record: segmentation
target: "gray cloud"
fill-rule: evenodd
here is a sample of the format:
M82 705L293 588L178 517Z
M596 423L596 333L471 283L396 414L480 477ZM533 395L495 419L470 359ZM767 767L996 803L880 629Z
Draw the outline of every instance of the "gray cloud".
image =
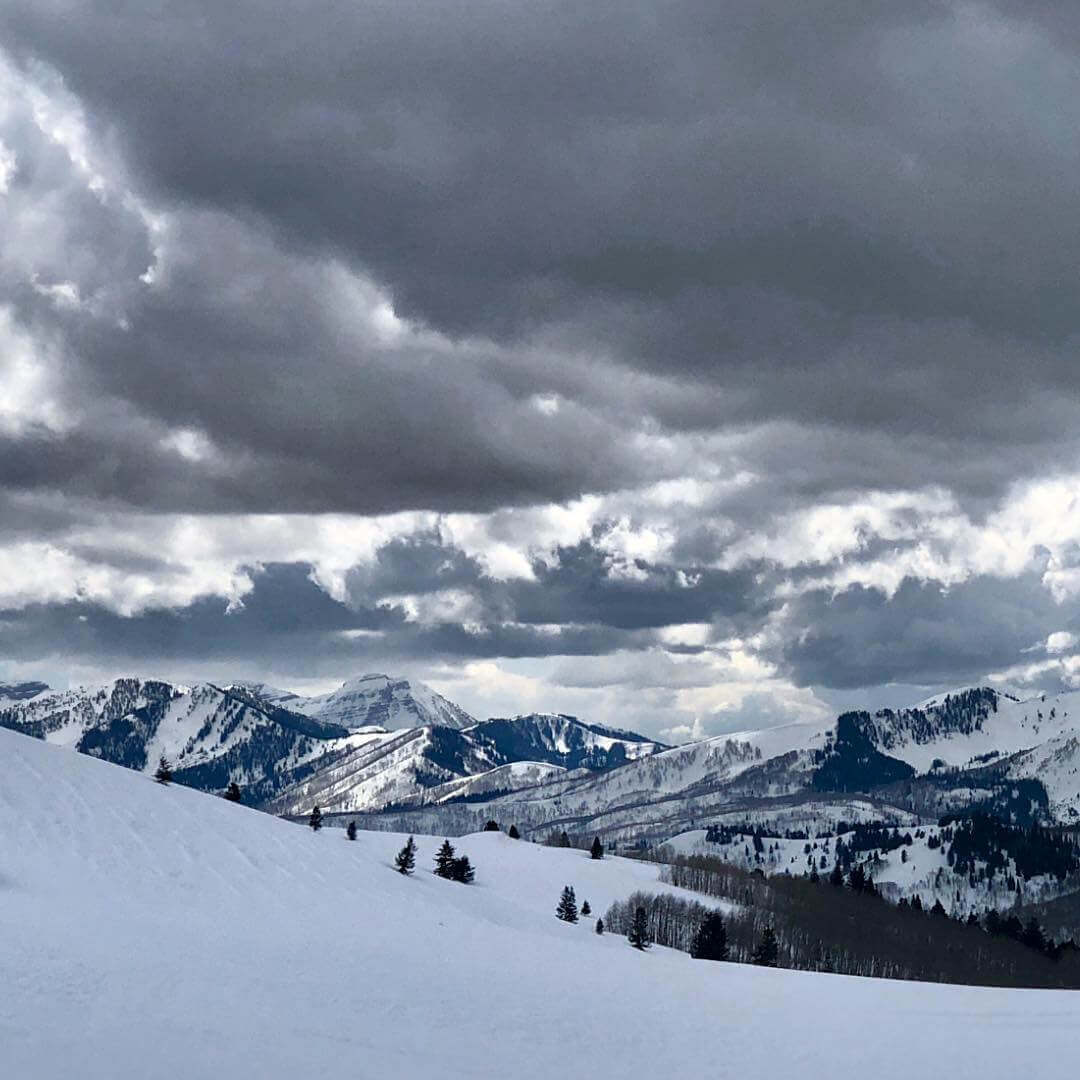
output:
M1059 606L1041 586L1038 570L1011 579L979 576L945 590L938 583L905 580L891 599L878 589L855 587L833 596L821 590L802 595L790 613L789 631L779 652L797 684L847 689L893 683L926 685L983 682L991 672L1011 667L1050 633L1076 624L1080 611L1075 601ZM1056 682L1053 673L1042 680Z
M940 560L890 598L872 587L797 592L839 566L942 553L957 523L934 535L916 508L845 553L794 559L776 523L797 510L895 492L944 491L974 523L993 525L1011 484L1080 468L1080 247L1075 169L1080 145L1080 19L1051 4L828 2L805 12L762 2L333 4L316 11L275 0L194 4L172 16L142 4L11 0L0 11L0 38L22 73L83 123L48 124L24 101L6 111L0 136L17 163L0 200L0 329L29 350L43 387L0 365L22 396L13 421L0 409L0 544L50 543L80 563L153 580L180 574L183 550L159 557L131 537L103 542L101 522L112 512L214 514L381 514L406 510L484 513L619 492L627 523L664 533L664 555L615 561L602 535L548 538L531 557L532 579L501 579L438 531L396 537L344 575L345 604L309 580L309 552L276 550L238 611L216 596L123 617L85 599L0 614L0 645L13 660L45 655L250 666L306 677L376 664L576 656L654 649L665 626L706 622L714 639L781 633L770 655L794 682L854 694L892 681L921 685L983 677L1075 618L1037 573L978 574L942 593ZM690 478L713 491L658 511L647 485ZM745 714L767 721L791 710L746 694ZM731 562L727 556L750 534L776 539ZM780 582L797 591L781 611Z

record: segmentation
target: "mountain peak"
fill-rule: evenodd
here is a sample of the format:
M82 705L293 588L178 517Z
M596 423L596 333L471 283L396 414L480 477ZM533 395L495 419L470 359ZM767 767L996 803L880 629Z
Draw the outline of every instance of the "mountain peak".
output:
M327 694L307 698L299 697L288 700L289 708L324 721L352 729L375 726L391 730L435 725L459 729L473 726L477 721L465 711L420 681L382 673L368 673L347 680L337 689Z

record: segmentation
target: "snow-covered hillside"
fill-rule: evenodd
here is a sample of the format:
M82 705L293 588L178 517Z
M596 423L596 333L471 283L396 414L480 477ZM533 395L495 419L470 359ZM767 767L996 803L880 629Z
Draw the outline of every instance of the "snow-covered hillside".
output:
M1080 690L1053 695L1041 694L1022 699L988 688L972 688L939 696L910 709L881 711L866 722L866 728L878 750L913 766L919 773L926 772L938 760L949 766L968 766L1006 757L1067 734L1080 734Z
M373 812L392 806L421 805L488 793L494 796L510 791L527 790L561 775L592 776L592 770L613 770L629 759L642 758L662 746L635 734L594 727L569 716L531 714L510 719L492 719L461 729L433 726L383 733L340 755L313 774L286 788L266 806L277 814L306 814L314 804L332 813ZM505 767L518 762L531 767L507 773Z
M145 777L0 730L0 982L0 1073L24 1080L148 1080L229 1076L273 1080L326 1075L463 1078L581 1076L648 1078L670 1073L816 1077L871 1069L877 1077L1009 1076L1024 1068L1051 1078L1073 1075L1080 1004L1071 992L991 990L857 979L703 962L660 948L638 954L620 938L561 923L552 916L559 889L568 882L597 909L639 887L656 888L654 866L529 845L495 833L466 837L458 844L478 868L475 886L437 880L427 869L436 839L423 839L415 877L402 879L388 864L401 838L366 833L350 844L337 829L316 833L178 786L162 787Z
M917 897L927 910L938 900L953 917L963 918L974 912L978 916L991 908L1004 912L1019 905L1043 902L1076 891L1076 881L1060 881L1048 873L1025 879L1016 873L1016 863L1006 857L1000 874L986 878L984 861L977 861L975 874L955 874L942 827L907 825L894 830L907 841L889 850L884 848L860 850L853 860L864 868L882 895L892 902ZM768 875L781 874L808 876L815 870L822 877L827 877L837 864L837 843L851 846L853 833L846 830L827 837L789 838L765 834L755 843L753 834L736 831L720 840L709 840L706 829L684 831L666 841L662 847L672 854L709 856L747 870L759 868ZM866 812L846 818L849 823L874 823L877 815ZM1007 886L1010 876L1016 888Z

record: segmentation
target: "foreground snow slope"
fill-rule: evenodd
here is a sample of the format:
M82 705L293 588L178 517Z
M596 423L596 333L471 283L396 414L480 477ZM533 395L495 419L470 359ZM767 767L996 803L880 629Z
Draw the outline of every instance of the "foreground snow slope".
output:
M1022 1069L1050 1077L1072 1076L1080 1043L1080 995L1047 991L1007 991L881 982L698 962L662 948L639 955L620 938L560 923L552 915L559 888L568 882L599 911L612 899L655 880L656 867L615 859L593 862L582 852L541 848L497 834L470 835L457 843L478 867L477 884L468 888L434 878L428 871L435 839L422 839L418 875L403 879L387 866L399 839L366 832L350 844L339 829L313 832L191 790L157 785L146 777L0 730L0 1077L38 1078L369 1077L655 1077L666 1074L825 1077L855 1071L880 1077L1007 1077Z

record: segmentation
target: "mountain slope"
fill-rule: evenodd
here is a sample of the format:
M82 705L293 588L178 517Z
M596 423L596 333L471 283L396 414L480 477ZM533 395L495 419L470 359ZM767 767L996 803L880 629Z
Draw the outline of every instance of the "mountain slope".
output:
M370 812L393 806L421 805L446 799L524 789L573 769L588 777L595 770L616 769L628 760L642 759L663 746L641 736L593 726L564 715L532 714L511 720L497 719L476 723L464 730L437 726L410 729L374 739L347 752L280 793L267 807L275 812L290 815L306 814L314 804L331 813ZM523 761L535 767L529 772L506 773L505 767Z
M22 701L0 703L0 725L88 755L144 772L153 772L162 754L170 758L177 781L206 790L219 791L235 780L249 801L258 802L325 762L373 736L329 727L322 722L265 703L249 695L203 683L190 688L153 680L119 679L104 687L42 692Z
M864 1073L869 1060L882 1080L920 1075L1005 1077L1027 1069L1054 1080L1074 1073L1075 999L1069 992L992 990L847 978L704 962L659 947L639 954L620 938L561 923L552 916L559 889L568 882L598 910L636 888L655 888L656 866L618 859L593 863L581 852L546 849L491 833L460 842L479 870L475 887L436 880L427 869L438 839L422 838L416 877L404 879L389 867L399 836L364 834L352 845L336 829L313 832L175 785L163 788L145 777L0 730L0 980L0 1061L4 1074L35 1080L156 1080L226 1076L275 1080L337 1075L539 1080L557 1076L617 1076L645 1080L669 1073L708 1074L718 1067L749 1078Z

